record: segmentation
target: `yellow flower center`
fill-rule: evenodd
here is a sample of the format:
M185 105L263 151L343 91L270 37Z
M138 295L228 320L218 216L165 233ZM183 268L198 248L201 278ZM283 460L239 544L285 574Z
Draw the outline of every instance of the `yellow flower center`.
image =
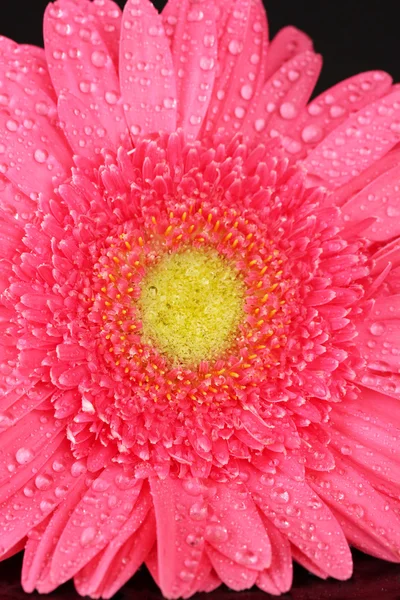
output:
M189 249L183 251L165 255L148 273L143 280L139 303L141 314L144 338L146 342L154 345L173 362L188 365L198 365L201 361L214 359L223 353L234 341L238 326L244 313L244 286L235 269L215 251Z

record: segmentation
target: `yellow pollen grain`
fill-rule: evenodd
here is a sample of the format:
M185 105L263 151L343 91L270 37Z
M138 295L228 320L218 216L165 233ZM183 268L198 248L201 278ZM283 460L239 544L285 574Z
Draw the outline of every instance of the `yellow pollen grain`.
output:
M172 254L166 254L147 274L142 281L139 307L142 319L142 334L146 343L153 345L163 354L175 363L194 366L205 360L213 359L224 353L234 342L238 326L244 315L244 286L237 273L227 260L212 250L189 249Z

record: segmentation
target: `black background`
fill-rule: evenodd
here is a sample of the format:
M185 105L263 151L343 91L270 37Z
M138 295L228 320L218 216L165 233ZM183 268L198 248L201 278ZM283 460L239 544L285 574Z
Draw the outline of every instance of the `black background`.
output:
M314 40L316 50L324 56L324 68L317 88L320 92L340 80L364 70L381 69L388 71L396 81L400 81L400 23L395 7L400 5L398 0L314 0L264 0L268 13L271 35L275 34L281 27L290 24L305 30ZM43 11L49 0L0 0L0 34L5 35L19 42L42 44L41 22ZM162 8L164 0L154 0L157 7ZM125 4L125 0L116 0L121 7Z
M271 37L283 26L290 24L305 30L314 40L316 50L324 56L324 67L317 90L321 91L340 80L364 70L381 69L391 73L395 81L400 81L400 23L393 11L399 0L369 0L368 5L363 1L351 0L268 0L267 4ZM296 600L400 600L400 567L355 553L355 575L351 581L343 583L330 580L325 582L319 580L296 567L293 591L282 598ZM42 14L49 0L0 0L0 34L10 37L19 42L42 45ZM19 583L21 557L18 556L0 565L0 600L26 600ZM161 598L157 588L145 571L141 571L117 596L121 600L156 600ZM224 587L208 596L200 595L195 598L206 600L262 600L268 597L257 590L232 595ZM50 600L73 599L78 598L73 589L72 584L68 584L46 597ZM155 5L162 9L163 3L158 0ZM120 6L124 5L124 0L117 0Z

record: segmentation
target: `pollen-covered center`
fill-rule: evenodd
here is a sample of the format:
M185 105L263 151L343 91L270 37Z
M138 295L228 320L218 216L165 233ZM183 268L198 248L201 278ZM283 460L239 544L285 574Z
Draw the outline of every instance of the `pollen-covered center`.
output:
M184 251L166 255L151 269L142 282L139 304L142 319L143 335L146 342L154 344L160 352L175 362L194 366L204 360L210 360L224 352L234 342L235 332L243 314L243 285L236 270L229 264L227 260L211 250L186 249Z

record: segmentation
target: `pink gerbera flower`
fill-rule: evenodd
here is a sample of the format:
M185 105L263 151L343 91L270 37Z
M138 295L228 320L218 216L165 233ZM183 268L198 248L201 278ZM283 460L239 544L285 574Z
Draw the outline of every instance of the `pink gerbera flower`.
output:
M400 148L400 92L384 72L367 72L341 83L307 105L322 64L309 39L294 28L283 29L270 44L261 0L212 1L170 0L160 17L148 0L128 0L123 15L111 0L59 0L47 8L44 21L45 51L1 38L0 79L0 311L1 317L0 552L2 559L24 549L23 588L47 593L72 577L80 594L109 599L145 562L166 597L175 598L213 589L223 582L238 591L255 585L274 595L290 589L293 558L318 576L347 579L353 570L349 544L388 561L400 561L400 406Z

